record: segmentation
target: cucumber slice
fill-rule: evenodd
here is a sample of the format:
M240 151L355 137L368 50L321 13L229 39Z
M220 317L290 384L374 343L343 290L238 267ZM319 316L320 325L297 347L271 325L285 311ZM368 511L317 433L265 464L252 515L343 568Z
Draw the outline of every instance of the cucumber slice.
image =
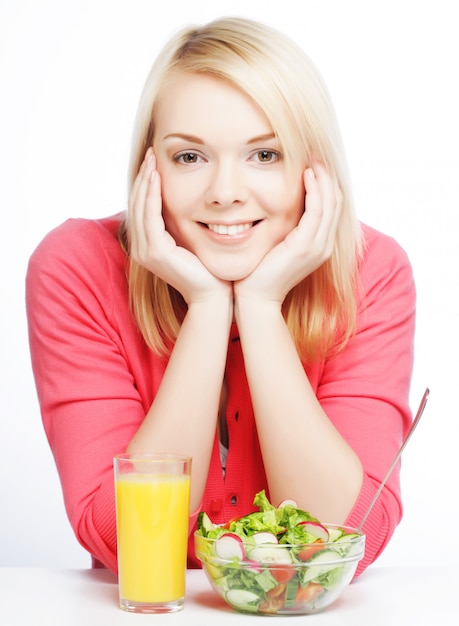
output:
M363 545L361 542L357 542L354 540L362 536L355 533L348 534L344 534L334 542L337 548L342 556L345 557L355 556L359 554L363 551Z
M301 574L301 582L302 586L309 582L313 581L327 572L335 568L341 564L341 559L335 550L328 550L324 549L311 557L307 564L308 566Z
M257 612L258 606L254 604L255 602L259 603L260 597L254 593L250 591L242 589L230 589L226 594L226 598L229 604L243 611Z
M329 542L334 542L338 540L344 535L344 531L338 528L328 528L329 536Z
M287 565L292 563L292 559L289 549L280 547L278 544L272 547L268 544L265 544L256 546L250 550L249 556L251 560L262 563Z
M207 536L207 533L215 527L206 512L201 511L198 516L198 526L201 530L203 532L203 536Z
M343 533L342 535L335 540L333 541L338 542L343 542L353 540L361 536L362 535L360 535L356 533L351 533L345 534Z

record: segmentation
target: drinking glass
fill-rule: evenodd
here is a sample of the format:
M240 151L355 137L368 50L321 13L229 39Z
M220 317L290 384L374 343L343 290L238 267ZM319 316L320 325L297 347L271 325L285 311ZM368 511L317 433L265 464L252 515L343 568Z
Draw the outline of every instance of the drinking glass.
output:
M191 457L172 454L122 454L114 457L118 556L118 575L120 607L125 611L137 613L165 613L179 611L184 605L189 513L191 469Z

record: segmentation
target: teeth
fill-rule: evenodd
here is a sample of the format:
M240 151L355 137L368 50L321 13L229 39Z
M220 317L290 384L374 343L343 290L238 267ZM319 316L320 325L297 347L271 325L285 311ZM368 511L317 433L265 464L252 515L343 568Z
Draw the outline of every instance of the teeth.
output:
M208 224L208 228L214 232L223 235L236 235L245 231L252 227L252 223L246 223L244 224L225 225L221 224Z

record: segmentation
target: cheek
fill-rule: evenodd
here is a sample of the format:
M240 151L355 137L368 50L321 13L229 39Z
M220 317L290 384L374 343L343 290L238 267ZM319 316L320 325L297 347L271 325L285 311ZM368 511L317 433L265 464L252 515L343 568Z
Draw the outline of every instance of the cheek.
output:
M276 212L282 213L286 221L290 224L296 225L304 212L305 204L305 189L302 176L302 172L296 172L289 177L284 175L279 180L272 179L269 188L265 187L264 192L272 207L276 207Z
M161 191L163 207L167 207L168 213L177 217L185 217L190 214L197 202L198 196L197 186L193 177L177 175L176 171L172 168L168 167L161 167L161 163L158 161L158 171L161 177Z
M180 230L181 215L183 204L181 200L180 193L177 193L177 187L168 183L167 176L165 180L161 177L162 213L166 228L166 229L176 240Z
M163 191L162 204L162 213L166 229L178 245L192 250L192 240L190 240L189 225L190 210L189 210L186 197L180 192L175 191L173 186L169 192L167 188Z
M181 215L174 210L173 205L168 204L163 201L163 206L162 213L165 226L167 231L179 245L187 247L185 244L185 235L182 226L183 222L181 218Z
M284 196L284 217L287 224L292 228L296 226L300 220L304 212L305 206L305 194L303 189L298 189L297 193L291 194L289 198L287 193Z
M161 187L162 211L165 222L168 229L179 220L183 212L184 202L184 194L183 185L174 182L174 177L166 170L158 168L161 178Z

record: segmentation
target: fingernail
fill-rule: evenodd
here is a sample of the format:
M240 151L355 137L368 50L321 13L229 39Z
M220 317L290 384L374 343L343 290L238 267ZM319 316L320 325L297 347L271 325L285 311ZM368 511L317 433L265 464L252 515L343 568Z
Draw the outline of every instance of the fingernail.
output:
M315 175L313 170L312 168L308 168L307 171L307 176L312 180L316 179L315 178Z

